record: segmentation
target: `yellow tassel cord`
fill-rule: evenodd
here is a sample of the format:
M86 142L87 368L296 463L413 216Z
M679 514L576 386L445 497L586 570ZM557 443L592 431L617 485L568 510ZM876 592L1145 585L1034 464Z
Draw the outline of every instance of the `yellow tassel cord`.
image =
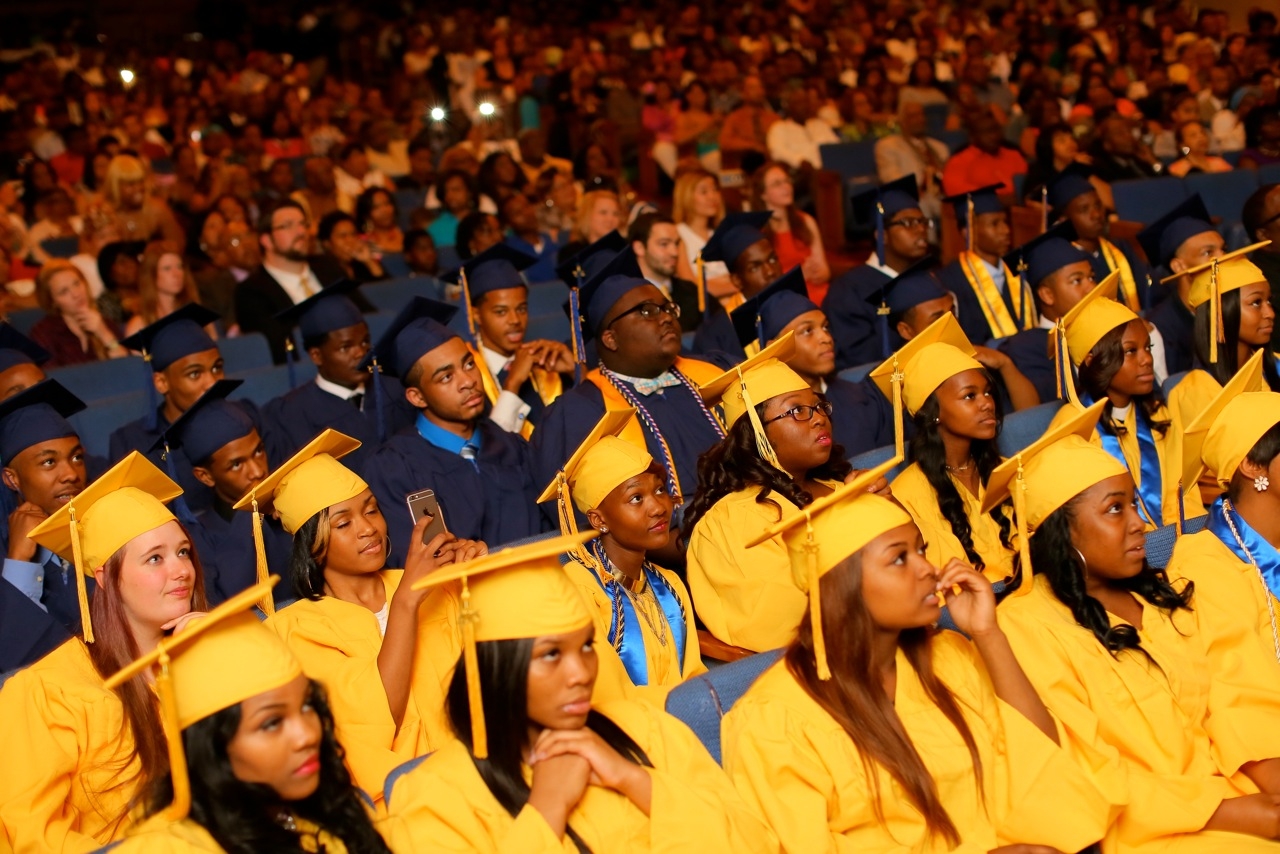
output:
M266 556L263 532L262 528L263 520L255 497L252 502L252 515L256 568L256 583L260 584L267 581L270 574ZM267 591L259 603L259 607L265 615L270 616L275 613L274 602L271 592Z
M1047 233L1048 229L1049 206L1047 198L1048 192L1048 186L1046 185L1041 188L1041 203L1042 207L1041 216L1041 234Z
M700 252L695 259L695 263L698 282L698 307L700 313L706 311L706 294L707 286L705 266Z
M1058 398L1069 402L1081 410L1085 408L1079 399L1072 376L1066 334L1065 325L1060 318L1056 323L1054 331L1055 349L1055 374L1058 393Z
M1210 313L1211 332L1210 337L1210 362L1215 365L1218 360L1218 343L1225 343L1225 331L1222 319L1221 295L1218 282L1218 261L1214 258L1210 273L1211 282Z
M778 470L783 471L775 451L767 437L764 426L749 393L747 386L739 369L738 374L740 394L755 435L757 450L763 459Z
M472 313L472 306L465 268L460 268L459 273L460 284L461 283L467 322L469 331L473 340L479 343Z
M178 719L176 700L169 670L170 658L162 643L159 660L160 669L156 679L156 688L159 696L164 733L169 755L173 794L173 801L162 812L165 819L171 821L179 821L187 816L191 805L191 795L187 764Z
M557 472L557 507L561 534L575 536L579 534L571 500L570 490L564 470ZM588 567L596 562L593 557L583 544L577 544L569 552Z
M76 575L77 597L81 617L84 642L89 643L94 643L94 636L91 622L85 575L85 571L81 540L80 525L76 517L76 512L72 504L69 509L71 523L70 527L73 569Z
M891 376L892 400L894 423L895 457L900 460L904 458L904 423L902 390L904 379L904 374L900 369L896 352L893 359L893 372Z
M815 538L811 523L811 517L806 510L806 540L804 545L807 567L809 604L817 675L820 680L829 680L831 676L825 645L818 565L819 546Z
M463 641L463 653L466 672L469 708L471 717L472 741L472 752L475 758L484 759L488 758L487 743L487 734L481 690L475 635L475 624L480 617L472 608L467 578L462 578L460 617Z
M1021 579L1019 587L1012 595L1019 596L1028 594L1031 590L1033 579L1033 572L1029 549L1029 534L1026 518L1025 497L1026 489L1022 459L1019 454L1017 474L1012 491L1016 528L1019 539L1019 556L1021 571Z

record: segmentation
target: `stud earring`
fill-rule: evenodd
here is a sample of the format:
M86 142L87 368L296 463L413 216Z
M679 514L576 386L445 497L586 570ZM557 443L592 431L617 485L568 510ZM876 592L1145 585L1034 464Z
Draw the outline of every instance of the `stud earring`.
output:
M1269 487L1269 480L1267 476L1263 475L1259 475L1253 479L1253 486L1257 492L1265 492Z
M602 525L600 529L599 529L602 534L607 534L609 531L607 525Z

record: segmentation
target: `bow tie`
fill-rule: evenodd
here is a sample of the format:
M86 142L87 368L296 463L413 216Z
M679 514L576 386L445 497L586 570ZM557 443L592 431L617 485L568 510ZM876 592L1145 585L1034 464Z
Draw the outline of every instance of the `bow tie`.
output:
M680 380L672 371L667 371L654 378L643 378L631 379L630 381L637 393L644 396L649 396L658 391L665 388L682 385Z

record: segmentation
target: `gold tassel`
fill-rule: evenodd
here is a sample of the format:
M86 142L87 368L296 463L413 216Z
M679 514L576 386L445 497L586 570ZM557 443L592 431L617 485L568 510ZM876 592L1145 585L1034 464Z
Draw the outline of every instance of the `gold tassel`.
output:
M1041 217L1041 234L1047 233L1048 229L1049 207L1047 199L1048 191L1048 186L1046 185L1041 188L1041 202L1042 206Z
M1026 518L1025 497L1026 489L1022 458L1019 454L1016 479L1012 490L1016 528L1019 539L1019 554L1021 569L1021 580L1019 588L1013 595L1019 596L1028 594L1031 590L1034 575L1029 552L1029 535Z
M763 459L779 471L783 471L775 451L767 437L764 426L755 408L740 369L738 369L738 380L742 399L756 439L757 449Z
M818 553L819 547L814 537L810 515L806 510L806 539L804 547L806 555L809 601L816 668L819 680L831 680L831 673L827 657L823 627L823 617L820 590L820 579L818 569Z
M1225 332L1222 317L1221 295L1218 282L1218 262L1215 257L1212 264L1210 274L1211 283L1210 314L1211 331L1210 336L1210 362L1215 365L1218 360L1218 343L1225 343Z
M472 740L472 751L475 758L484 759L488 758L487 743L487 732L482 699L475 635L475 624L480 616L472 609L468 582L464 576L462 583L460 618L463 640L464 664L466 668L468 699L471 718Z
M252 501L252 515L256 568L256 583L261 584L269 579L269 569L265 552L262 515L259 511L255 495ZM272 616L275 612L273 597L269 589L259 603L259 607L266 616Z
M467 323L469 331L473 340L479 343L472 313L472 306L465 267L459 268L459 277L462 288Z
M967 251L973 253L974 210L973 196L971 193L966 196L967 208L966 231Z
M899 366L898 357L895 352L893 359L893 372L891 376L892 400L894 422L895 444L895 457L900 460L904 458L904 449L903 387L904 375Z
M579 532L573 510L569 486L565 472L562 470L557 473L557 505L559 517L560 528L562 535L578 536ZM579 558L586 565L591 565L595 563L594 558L586 548L584 544L578 543L571 549L571 553Z
M707 286L705 268L701 253L696 256L695 262L698 285L698 307L700 313L706 311L706 292Z
M160 649L159 663L160 667L156 680L156 688L159 696L164 733L169 755L173 795L173 801L161 812L167 821L179 821L187 816L191 805L191 795L187 764L179 723L176 700L169 670L170 659L166 648L162 642Z
M91 621L80 532L80 527L73 504L69 508L70 519L71 523L70 527L73 569L76 575L77 597L82 623L83 635L85 643L94 643L94 636Z

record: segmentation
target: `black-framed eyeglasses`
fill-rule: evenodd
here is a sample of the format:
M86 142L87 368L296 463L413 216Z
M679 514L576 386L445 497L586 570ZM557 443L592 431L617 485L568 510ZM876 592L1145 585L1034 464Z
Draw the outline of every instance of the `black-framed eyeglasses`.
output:
M679 305L671 300L661 304L648 301L636 305L616 317L607 325L611 326L630 314L639 314L643 320L653 320L663 313L667 313L674 319L679 320L681 313Z
M926 217L906 217L886 223L886 227L902 227L908 229L923 228L927 228L929 221Z
M798 422L806 422L811 420L818 411L828 418L832 417L833 405L827 401L821 401L815 405L798 405L762 423L767 424L789 417Z
M1265 228L1276 222L1278 220L1280 220L1280 212L1277 213L1263 222L1259 224L1258 228L1260 229Z

